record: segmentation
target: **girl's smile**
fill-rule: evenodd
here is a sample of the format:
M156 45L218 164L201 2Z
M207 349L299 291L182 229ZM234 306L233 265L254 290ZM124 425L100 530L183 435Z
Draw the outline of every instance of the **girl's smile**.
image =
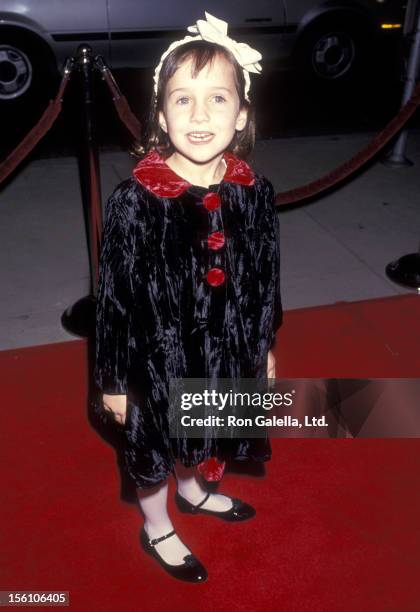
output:
M214 134L210 132L193 132L186 135L192 144L199 145L206 144L210 142L214 136Z
M190 59L182 63L168 82L166 87L163 110L159 115L160 126L168 134L175 151L166 161L176 173L194 184L206 186L220 181L224 174L223 155L232 141L236 130L240 131L246 126L247 110L240 108L240 102L236 87L233 67L223 55L216 55L212 63L207 64L194 78L192 74L192 63Z

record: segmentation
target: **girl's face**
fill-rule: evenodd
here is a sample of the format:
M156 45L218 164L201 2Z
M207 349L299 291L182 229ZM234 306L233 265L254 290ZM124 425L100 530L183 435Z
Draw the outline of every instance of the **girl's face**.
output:
M159 124L168 135L177 153L193 162L201 165L212 160L225 151L235 135L235 131L244 129L247 119L247 109L241 109L234 77L234 68L224 56L216 55L213 61L202 69L193 79L192 74L192 63L191 59L185 61L168 81L164 98L163 110L159 114Z

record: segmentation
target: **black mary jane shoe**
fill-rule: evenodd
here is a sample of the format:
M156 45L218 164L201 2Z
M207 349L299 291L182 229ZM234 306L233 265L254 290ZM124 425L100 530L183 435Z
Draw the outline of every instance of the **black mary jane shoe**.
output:
M206 569L194 555L190 554L184 556L184 563L179 565L172 565L164 561L164 560L155 549L155 545L164 540L172 536L176 533L174 530L167 534L158 538L150 539L149 538L143 526L140 536L140 543L145 552L149 554L172 576L180 580L191 582L203 582L207 580L208 575Z
M232 502L232 507L225 511L217 511L201 508L202 505L206 502L210 495L209 492L200 503L196 505L194 505L180 495L177 490L175 497L175 501L178 508L181 512L186 513L195 514L200 513L215 516L229 522L237 522L247 520L255 516L256 510L250 505L237 498L229 498Z

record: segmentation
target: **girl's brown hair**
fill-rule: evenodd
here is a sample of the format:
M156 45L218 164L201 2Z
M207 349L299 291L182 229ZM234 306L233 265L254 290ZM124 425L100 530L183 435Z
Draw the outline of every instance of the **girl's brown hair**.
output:
M153 94L147 129L142 146L137 142L132 151L139 156L155 149L165 157L171 155L174 150L167 134L161 128L159 124L159 113L163 108L166 84L183 62L192 59L192 73L193 79L208 64L212 62L216 56L220 55L226 58L233 67L236 88L239 98L241 109L247 109L247 121L244 129L236 132L234 137L227 150L243 160L249 155L253 148L255 141L255 122L253 108L245 98L245 82L243 70L229 50L219 45L205 41L199 40L186 43L176 48L165 58L160 71L157 95Z

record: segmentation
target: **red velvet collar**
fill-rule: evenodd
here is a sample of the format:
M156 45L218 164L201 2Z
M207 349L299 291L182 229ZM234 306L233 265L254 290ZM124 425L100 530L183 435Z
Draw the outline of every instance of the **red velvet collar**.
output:
M139 182L153 193L160 197L175 198L192 186L189 182L179 176L167 165L165 161L156 150L151 150L137 165L133 171L133 175ZM254 173L246 162L238 158L232 154L226 152L223 157L227 165L226 171L222 182L231 182L249 186L254 184Z

